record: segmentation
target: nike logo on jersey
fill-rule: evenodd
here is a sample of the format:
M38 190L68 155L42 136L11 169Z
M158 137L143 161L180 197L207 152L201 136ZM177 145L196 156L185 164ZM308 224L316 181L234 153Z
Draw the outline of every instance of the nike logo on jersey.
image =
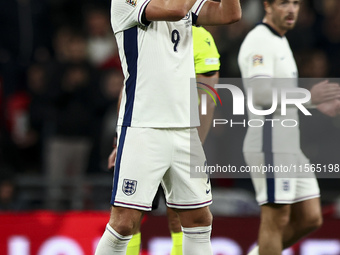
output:
M210 46L211 46L211 43L209 39L208 38L204 41Z
M188 20L190 17L190 12L186 14L186 16L181 20Z
M206 189L206 194L209 194L210 193L210 189L208 189L207 191Z

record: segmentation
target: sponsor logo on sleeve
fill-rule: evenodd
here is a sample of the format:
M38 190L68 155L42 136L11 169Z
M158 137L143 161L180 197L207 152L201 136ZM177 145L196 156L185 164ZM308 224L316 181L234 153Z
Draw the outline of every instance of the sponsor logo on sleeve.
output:
M205 60L205 64L208 65L215 65L219 64L219 58L206 58Z
M257 66L263 65L263 56L261 55L254 55L253 58L253 65L254 67Z
M137 5L137 0L126 0L126 3L134 7Z

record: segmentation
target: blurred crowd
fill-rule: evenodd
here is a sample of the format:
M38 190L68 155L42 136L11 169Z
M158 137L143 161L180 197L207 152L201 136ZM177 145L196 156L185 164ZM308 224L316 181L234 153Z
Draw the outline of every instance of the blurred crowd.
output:
M123 79L116 45L110 22L110 0L2 0L0 4L0 188L11 186L13 197L17 186L14 178L21 174L36 174L44 176L47 186L43 208L61 209L59 199L67 189L61 187L65 185L70 188L68 209L84 209L82 183L85 175L89 173L94 174L106 170L106 162L112 146L117 114L117 102ZM297 27L287 35L296 58L301 77L340 77L340 17L337 12L340 8L340 0L304 0ZM240 77L237 61L238 50L246 34L263 16L262 0L241 0L243 11L243 19L234 25L221 27L208 27L215 40L221 56L221 66L220 77ZM302 120L301 128L306 127L306 132L302 131L302 142L307 154L312 160L339 163L340 125L339 119L320 116L316 112L317 118L313 120ZM244 164L241 152L243 129L234 129L227 144L233 144L224 151L235 166ZM0 209L30 209L23 201L7 202L0 200ZM217 185L230 187L239 183L236 181L215 181ZM241 186L249 186L252 184L239 182ZM315 142L315 138L319 144L315 148ZM307 128L313 125L313 129Z
M1 114L1 129L0 168L16 173L40 173L45 175L48 188L47 193L47 208L58 209L58 198L65 189L61 188L62 183L72 187L70 208L82 209L82 180L86 172L98 172L106 167L106 159L112 147L117 111L117 101L123 81L117 49L110 24L109 5L106 1L87 2L83 1L59 1L12 0L0 2L1 29L0 52Z

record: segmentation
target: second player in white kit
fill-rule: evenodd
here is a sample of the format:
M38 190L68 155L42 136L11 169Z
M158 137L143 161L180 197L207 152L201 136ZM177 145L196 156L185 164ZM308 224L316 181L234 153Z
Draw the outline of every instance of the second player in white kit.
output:
M307 199L319 196L319 189L314 174L306 177L306 173L293 173L294 167L302 165L309 164L309 161L304 155L300 148L300 133L299 126L289 127L280 124L286 119L295 120L299 124L298 107L288 107L286 115L281 115L281 109L279 106L276 111L269 115L256 115L248 110L248 114L249 120L258 119L262 120L264 123L263 127L248 127L243 147L244 156L248 165L255 166L292 166L292 173L269 173L265 174L257 173L252 173L252 179L256 192L256 196L257 200L260 205L268 203L279 203L288 204ZM245 90L248 91L248 88L253 88L254 104L259 109L271 108L272 92L274 87L278 92L283 88L291 87L295 89L298 85L298 72L294 57L286 37L279 34L266 23L260 23L247 35L241 47L238 60L244 83ZM265 120L274 120L274 122ZM284 178L276 178L280 176Z
M286 32L294 28L302 0L263 0L265 13L264 20L249 33L242 44L239 54L238 61L246 91L252 96L254 107L259 110L270 110L273 102L273 92L275 89L279 93L284 89L296 90L288 96L296 101L301 96L297 90L298 76L297 67L287 40L285 36ZM285 171L279 172L252 173L252 179L256 194L256 198L261 208L261 221L259 230L258 245L248 255L280 255L284 249L291 246L304 236L321 226L322 219L318 185L314 174L310 172L285 173ZM292 169L298 169L300 165L309 167L309 162L300 149L300 139L298 121L298 108L291 104L287 109L287 114L281 113L283 107L279 107L269 115L255 115L249 109L248 114L249 120L260 119L265 124L260 127L249 127L243 145L243 150L246 163L250 166L259 166L276 167L282 165ZM339 84L328 84L328 80L313 86L310 91L311 97L309 104L313 103L320 111L319 104L330 104L332 109L333 101L339 97ZM287 118L297 124L290 127L281 124ZM327 97L319 98L323 94L327 94ZM279 98L278 105L283 106ZM252 89L253 93L249 93L249 89Z

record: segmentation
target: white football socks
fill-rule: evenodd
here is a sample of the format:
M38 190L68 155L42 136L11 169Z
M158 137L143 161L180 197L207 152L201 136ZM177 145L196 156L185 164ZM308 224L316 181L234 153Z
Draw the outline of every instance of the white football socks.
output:
M110 254L121 255L125 255L126 253L127 246L129 242L132 237L132 235L127 236L123 236L118 233L108 224L107 223L106 229L98 244L95 254L96 255L106 255Z
M258 245L254 247L247 255L259 255L259 246Z
M211 245L210 238L212 227L210 226L205 226L207 227L202 227L186 228L182 227L183 235L183 255L212 255L212 249Z

